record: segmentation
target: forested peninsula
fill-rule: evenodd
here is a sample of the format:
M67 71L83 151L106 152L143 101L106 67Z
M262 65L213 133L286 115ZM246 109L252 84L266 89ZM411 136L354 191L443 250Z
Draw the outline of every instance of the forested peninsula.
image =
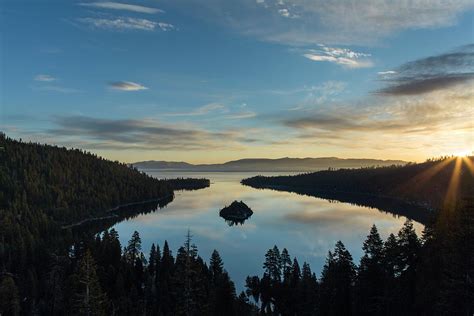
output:
M241 180L242 184L256 188L286 191L373 207L411 218L424 224L434 220L434 212L458 200L474 195L474 157L470 157L444 157L437 159L431 159L421 163L411 163L403 166L397 165L385 167L376 167L353 169L333 169L291 176L257 176Z

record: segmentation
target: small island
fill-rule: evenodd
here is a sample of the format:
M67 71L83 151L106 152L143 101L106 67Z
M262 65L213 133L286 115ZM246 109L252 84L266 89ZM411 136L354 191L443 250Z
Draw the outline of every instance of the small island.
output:
M235 224L243 224L245 220L252 216L253 212L244 202L240 201L233 201L230 205L223 208L219 213L220 216L224 218L229 225L232 226Z

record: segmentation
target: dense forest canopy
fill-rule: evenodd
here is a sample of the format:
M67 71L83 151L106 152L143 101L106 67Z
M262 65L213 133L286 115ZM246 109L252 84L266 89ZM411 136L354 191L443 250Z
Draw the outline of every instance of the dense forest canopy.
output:
M90 153L79 150L19 141L8 138L5 134L0 133L0 270L2 274L13 275L20 286L20 294L25 297L33 285L39 291L44 285L44 272L48 270L53 253L64 251L61 247L72 241L71 231L60 229L66 225L98 218L112 217L111 212L119 206L152 201L169 201L173 199L174 189L199 188L209 186L209 179L188 179L158 180L122 163L109 161Z
M315 195L329 193L353 193L398 199L406 202L418 204L427 208L437 210L465 197L474 196L474 156L469 157L445 157L438 159L432 159L422 163L414 163L403 166L397 166L350 169L328 170L291 176L276 176L270 177L258 176L242 180L243 184L258 188L270 188L280 190L299 192Z

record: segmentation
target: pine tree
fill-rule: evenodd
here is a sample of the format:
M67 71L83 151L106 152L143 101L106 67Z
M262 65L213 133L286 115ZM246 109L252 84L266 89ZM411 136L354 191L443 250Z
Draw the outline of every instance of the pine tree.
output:
M334 253L330 252L329 251L326 263L323 268L321 282L321 313L329 315L351 315L352 311L352 287L355 275L355 267L352 260L352 257L341 241L337 241Z
M80 261L74 276L75 281L74 296L74 307L72 311L74 314L81 315L105 315L105 310L106 298L101 289L96 271L96 265L90 251L86 251L84 256L81 261Z
M130 240L126 249L127 258L129 262L134 263L139 256L141 249L141 239L138 232L136 231L135 231L132 236Z
M304 262L303 264L301 282L299 283L299 287L298 292L300 296L299 298L300 306L298 306L300 310L300 315L313 315L318 314L319 305L318 288L318 283L315 274L311 272L311 269L308 263Z
M211 256L209 270L211 274L211 281L209 297L210 297L210 309L212 315L235 315L235 310L236 306L235 304L236 296L234 283L230 279L227 273L223 268L223 262L218 252L214 250Z
M279 250L276 244L273 248L268 250L265 256L265 261L263 265L265 272L273 282L278 282L278 284L281 280L281 258Z
M283 275L283 279L285 283L288 283L290 279L292 264L291 258L286 248L285 247L282 251L281 256L281 263Z
M163 248L163 252L159 269L158 281L159 279L158 299L160 306L161 313L164 315L172 315L173 311L173 302L171 293L172 281L172 276L175 270L174 259L168 245L168 242L165 240Z
M398 234L398 247L400 252L399 265L400 278L399 279L399 302L403 303L401 312L406 314L414 310L415 297L416 293L416 276L418 267L419 255L421 247L421 243L413 227L411 220L407 220L401 229Z
M148 271L152 278L154 279L156 271L157 259L157 252L155 244L153 243L151 247L150 252L148 263Z
M382 313L384 283L386 278L384 277L385 271L383 268L383 242L379 234L375 225L373 225L368 236L363 245L364 254L359 265L355 288L356 296L357 296L356 305L357 313L361 315L378 315Z
M217 250L214 250L211 255L210 264L209 268L212 274L212 277L215 278L223 273L223 263L221 258Z

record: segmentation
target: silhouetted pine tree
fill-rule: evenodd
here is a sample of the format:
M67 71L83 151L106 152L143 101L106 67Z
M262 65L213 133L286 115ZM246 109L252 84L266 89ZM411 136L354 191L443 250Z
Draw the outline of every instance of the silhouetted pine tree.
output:
M325 315L352 315L352 305L353 301L352 296L352 287L355 276L355 265L353 264L352 257L341 241L337 241L334 253L330 251L326 260L326 263L323 268L321 280L321 313Z
M363 245L364 254L361 259L360 264L357 270L357 275L355 287L356 299L356 313L359 315L380 315L382 311L384 291L384 286L386 278L383 266L383 242L379 234L375 225L373 225L368 236Z

